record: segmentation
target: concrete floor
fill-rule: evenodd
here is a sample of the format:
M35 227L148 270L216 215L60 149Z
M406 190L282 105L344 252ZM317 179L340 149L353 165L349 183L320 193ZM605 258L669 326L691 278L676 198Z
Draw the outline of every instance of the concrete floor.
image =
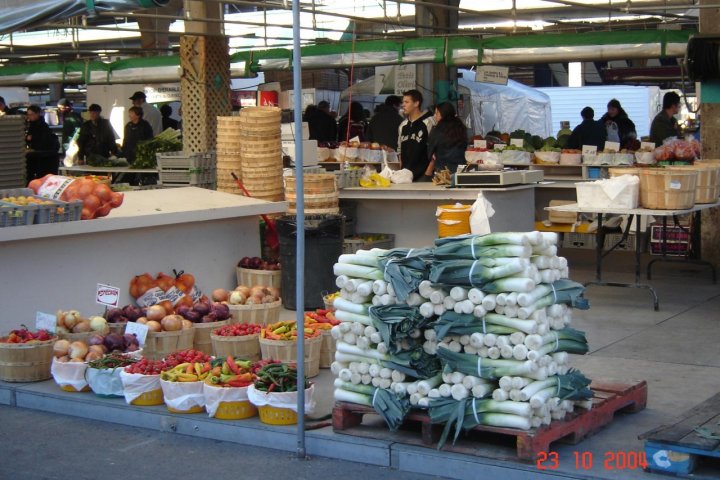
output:
M485 478L584 478L608 479L623 478L668 478L639 471L619 471L604 463L606 452L639 451L643 448L637 436L668 421L720 391L720 286L712 284L708 268L673 264L661 264L654 268L652 284L660 296L660 311L653 311L651 296L647 290L589 286L586 295L591 304L591 310L575 312L573 326L587 333L591 349L588 355L574 358L574 364L590 378L623 382L646 380L649 386L648 407L640 413L618 415L612 424L577 445L553 444L560 458L559 469L552 471L539 471L536 465L511 461L513 449L505 445L477 445L477 456L459 455L416 446L418 433L407 431L392 435L383 428L369 428L377 439L373 440L335 433L328 427L308 433L309 453L316 455L390 467L404 471L454 478L478 478L478 472L486 473ZM62 394L52 382L17 386L0 383L0 403L121 423L163 431L293 451L295 427L267 427L252 419L241 422L219 422L194 415L192 420L169 414L160 407L146 408L129 407L119 400L98 399L91 394ZM594 257L591 251L563 250L570 262L572 279L581 282L594 279ZM619 252L608 258L604 279L610 281L632 281L632 254ZM316 378L318 407L314 417L329 413L332 407L331 376L328 370ZM720 466L716 463L698 467L694 478L720 478ZM574 457L583 452L593 452L593 469L577 470ZM283 312L283 318L292 318L294 312Z

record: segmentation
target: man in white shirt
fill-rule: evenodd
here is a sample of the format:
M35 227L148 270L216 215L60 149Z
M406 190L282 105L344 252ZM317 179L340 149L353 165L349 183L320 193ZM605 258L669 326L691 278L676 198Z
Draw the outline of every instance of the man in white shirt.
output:
M146 97L145 93L141 91L137 91L129 98L132 102L134 106L142 108L143 114L143 119L147 121L151 125L153 132L153 136L156 136L163 131L162 124L162 115L158 109L146 102Z

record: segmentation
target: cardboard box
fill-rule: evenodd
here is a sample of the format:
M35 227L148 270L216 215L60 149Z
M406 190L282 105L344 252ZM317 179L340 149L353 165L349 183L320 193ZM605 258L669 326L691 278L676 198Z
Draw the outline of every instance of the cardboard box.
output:
M317 140L303 140L303 166L313 166L318 164L317 147ZM284 154L290 156L295 161L295 141L282 141L282 149Z
M592 249L596 249L596 236L593 234L571 233L564 233L563 238L562 247L565 248Z
M566 224L572 224L576 223L577 219L577 213L573 212L563 212L549 211L549 215L548 218L551 223ZM551 200L549 203L549 207L561 206L576 203L576 202L569 200Z

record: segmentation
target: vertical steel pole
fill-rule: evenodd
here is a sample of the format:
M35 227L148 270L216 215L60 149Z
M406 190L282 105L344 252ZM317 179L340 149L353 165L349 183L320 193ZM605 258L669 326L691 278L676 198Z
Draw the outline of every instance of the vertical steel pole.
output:
M305 376L304 359L304 286L305 247L303 158L302 119L302 105L300 15L299 0L293 0L292 6L293 22L293 76L295 139L295 147L296 209L297 238L296 243L296 320L298 333L297 338L297 361L298 383L297 410L298 415L297 432L297 456L301 459L306 458L305 438L304 405L304 380Z

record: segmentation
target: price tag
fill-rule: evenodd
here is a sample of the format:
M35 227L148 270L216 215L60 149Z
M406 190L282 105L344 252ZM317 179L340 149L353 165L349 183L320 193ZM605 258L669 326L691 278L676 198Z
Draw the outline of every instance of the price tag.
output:
M501 151L506 147L506 144L500 143L494 145L494 149Z
M652 151L656 148L654 142L641 142L641 150L647 150Z
M585 155L596 155L597 153L597 146L591 145L583 145L582 148L582 154Z
M620 143L618 142L605 142L604 149L605 152L616 152L616 153L620 151Z
M43 329L53 333L56 331L57 319L55 315L41 312L36 312L36 320L35 325L37 330Z
M485 140L474 140L474 148L481 148L486 149L487 147L487 141Z
M682 188L681 182L677 181L671 181L670 184L670 189L678 190Z
M120 290L119 288L103 284L97 284L96 299L96 303L102 305L113 307L119 307L119 302Z
M147 334L149 330L147 325L141 324L134 322L127 322L125 329L125 334L136 334L140 347L143 347L146 339Z
M524 139L510 139L510 145L511 145L523 148L522 147L524 146Z

